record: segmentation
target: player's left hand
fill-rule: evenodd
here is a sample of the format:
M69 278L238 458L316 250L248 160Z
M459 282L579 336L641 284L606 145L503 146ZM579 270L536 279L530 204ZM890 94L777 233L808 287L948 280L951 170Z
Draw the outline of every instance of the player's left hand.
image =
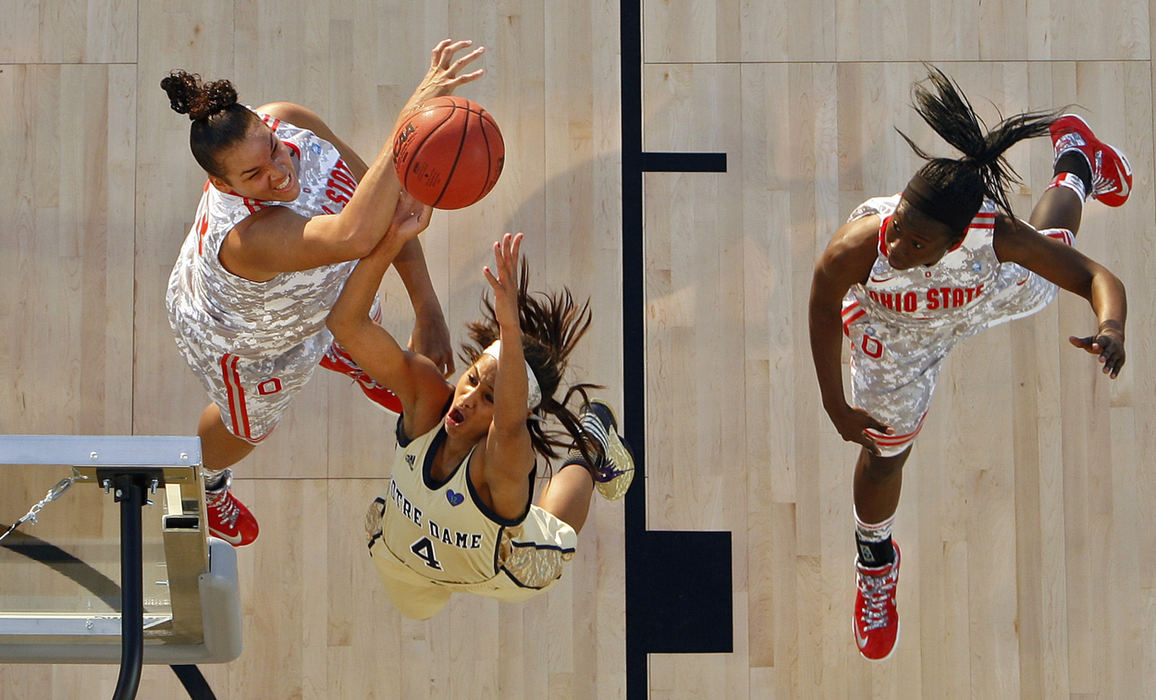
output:
M1116 378L1125 361L1124 337L1121 331L1111 328L1104 328L1097 335L1086 337L1069 336L1069 342L1074 346L1082 349L1089 353L1098 355L1099 362L1103 365L1102 372Z
M495 295L494 303L495 317L502 328L519 328L520 321L518 304L519 282L517 274L517 267L520 256L520 245L523 239L523 233L511 234L506 232L501 240L494 243L495 266L494 270L487 266L483 268L483 272Z

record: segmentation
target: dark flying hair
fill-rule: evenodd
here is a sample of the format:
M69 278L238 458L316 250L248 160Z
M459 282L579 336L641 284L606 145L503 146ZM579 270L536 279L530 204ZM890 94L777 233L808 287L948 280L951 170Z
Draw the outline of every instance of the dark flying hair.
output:
M168 95L172 109L181 114L187 114L192 122L190 134L190 146L195 159L206 172L217 177L224 177L224 172L219 159L220 152L243 140L254 123L260 123L260 117L238 102L236 90L229 80L222 80L203 83L199 75L180 70L174 70L160 82L161 87Z
M602 456L601 446L580 428L578 418L567 405L575 394L580 395L584 404L588 399L587 390L604 388L587 382L569 386L561 400L555 400L554 394L562 382L569 358L578 342L589 327L592 319L588 301L578 305L568 288L552 293L529 293L528 288L529 275L528 266L523 259L520 268L518 291L518 301L523 351L526 362L530 365L542 392L542 400L527 423L534 450L547 458L559 457L558 449L577 448L590 465L596 465ZM472 343L462 343L460 357L469 364L473 364L487 347L500 336L493 303L487 293L482 299L483 318L467 324L467 331ZM553 416L563 426L564 431L546 429L541 414Z
M1024 112L1002 120L989 132L955 81L936 67L927 65L928 77L914 84L912 102L917 113L938 135L964 155L957 159L934 157L922 150L903 132L896 129L916 154L927 162L914 176L903 196L924 213L946 224L961 236L986 197L1005 213L1012 215L1006 189L1020 178L1003 155L1016 142L1046 134L1060 111Z

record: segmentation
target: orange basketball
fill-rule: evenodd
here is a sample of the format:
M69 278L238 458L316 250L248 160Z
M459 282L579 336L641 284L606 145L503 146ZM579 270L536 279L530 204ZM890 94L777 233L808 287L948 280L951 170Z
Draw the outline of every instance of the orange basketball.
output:
M496 183L504 165L504 142L494 118L476 102L457 96L441 96L424 102L402 122L395 137L393 148L396 171L403 188L420 202L441 209L456 209L468 206L482 199Z

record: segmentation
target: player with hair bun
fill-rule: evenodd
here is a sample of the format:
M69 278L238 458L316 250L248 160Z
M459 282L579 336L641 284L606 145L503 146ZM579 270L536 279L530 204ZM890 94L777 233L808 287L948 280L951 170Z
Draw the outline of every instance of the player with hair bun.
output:
M930 68L927 83L914 86L914 108L935 132L964 155L957 159L931 157L903 136L925 163L898 196L872 198L856 208L832 239L815 266L810 303L811 347L824 407L842 438L861 445L853 479L858 592L854 612L854 636L861 655L874 661L888 658L900 631L895 595L901 554L890 538L902 482L902 468L923 423L942 363L956 343L986 328L1035 313L1053 300L1058 286L1088 299L1099 325L1088 337L1070 337L1071 344L1097 356L1105 374L1115 378L1124 363L1125 289L1117 276L1073 247L1087 196L1113 207L1123 204L1131 190L1132 172L1124 154L1098 139L1080 116L1041 112L1013 115L988 132L957 85L938 69ZM1006 192L1016 175L1002 154L1016 142L1050 132L1054 148L1054 175L1026 222L1013 216ZM844 397L840 350L846 336L851 346L851 402Z
M178 348L207 390L212 401L201 415L197 433L202 442L210 532L238 547L252 542L259 534L256 519L230 492L231 466L248 454L276 426L292 399L320 365L353 377L371 400L394 411L400 408L396 398L370 380L332 340L324 319L356 261L373 250L396 216L408 217L414 208L397 180L392 158L392 132L372 165L368 165L309 108L281 101L250 109L239 102L236 90L227 79L204 83L198 76L178 69L160 82L174 111L190 116L190 150L208 178L191 230L185 240L169 280L166 302ZM454 370L449 334L417 239L410 240L394 262L417 314L411 345L447 374ZM401 112L398 121L424 100L447 94L482 75L483 70L462 71L485 51L481 47L455 57L472 42L446 40L433 47L429 70Z

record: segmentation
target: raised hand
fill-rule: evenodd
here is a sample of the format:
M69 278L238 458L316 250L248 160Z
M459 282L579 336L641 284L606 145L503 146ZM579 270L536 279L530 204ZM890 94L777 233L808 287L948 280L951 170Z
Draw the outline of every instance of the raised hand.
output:
M506 232L501 240L494 243L495 266L493 270L487 266L482 270L494 293L495 317L502 329L520 329L520 323L518 301L518 286L517 267L520 256L520 245L523 239L523 233L511 234Z
M449 39L443 39L432 49L430 67L426 75L422 80L410 101L412 107L434 97L450 94L459 86L477 79L483 75L485 69L479 69L466 73L461 72L464 67L484 53L485 47L479 47L455 59L454 53L473 45L471 40L454 41Z

